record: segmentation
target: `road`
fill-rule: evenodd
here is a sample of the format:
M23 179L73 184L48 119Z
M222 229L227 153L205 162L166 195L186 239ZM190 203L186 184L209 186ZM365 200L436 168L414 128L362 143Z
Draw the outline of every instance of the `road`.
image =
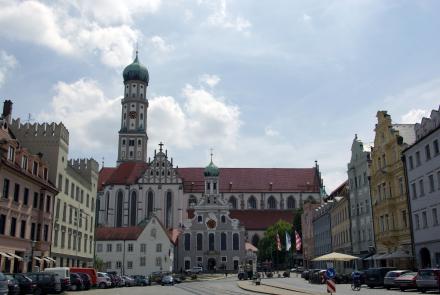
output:
M229 277L225 279L181 283L174 286L162 286L156 285L144 287L137 287L93 290L78 292L68 292L68 295L107 295L111 294L118 295L139 295L143 294L166 295L171 295L173 294L180 295L242 295L257 294L240 289L237 285L237 281L236 277ZM263 279L262 283L268 285L276 285L282 287L306 290L311 293L321 294L326 293L325 285L310 284L301 278L292 277L286 278ZM381 288L370 289L364 286L359 292L352 291L349 284L343 284L341 285L336 285L337 291L336 295L386 295L421 294L416 291L407 291L403 293L398 290L388 290Z

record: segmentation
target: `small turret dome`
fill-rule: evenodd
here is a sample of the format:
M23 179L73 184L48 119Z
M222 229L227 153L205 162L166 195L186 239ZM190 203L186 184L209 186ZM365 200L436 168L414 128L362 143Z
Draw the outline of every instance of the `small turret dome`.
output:
M206 168L205 166L204 172L204 176L207 177L218 177L219 175L219 168L215 165L214 164L211 159L211 161L210 163Z
M126 82L132 80L139 80L145 82L148 86L149 80L149 74L147 68L139 62L138 55L136 51L136 56L134 60L130 65L126 66L123 72L123 76L124 82Z

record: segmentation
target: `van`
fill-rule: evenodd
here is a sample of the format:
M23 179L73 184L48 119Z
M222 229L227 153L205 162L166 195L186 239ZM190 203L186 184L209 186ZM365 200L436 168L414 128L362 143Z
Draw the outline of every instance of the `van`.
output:
M90 276L91 280L93 286L97 286L97 272L94 268L76 267L70 267L70 272L77 273L84 273Z
M46 268L45 267L44 272L49 272L57 274L61 281L62 290L65 291L69 289L70 287L70 271L69 267L55 267L53 268Z

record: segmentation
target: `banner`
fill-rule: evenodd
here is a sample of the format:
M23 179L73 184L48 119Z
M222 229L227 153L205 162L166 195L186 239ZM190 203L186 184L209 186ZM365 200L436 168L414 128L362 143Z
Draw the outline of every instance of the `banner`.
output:
M289 232L285 232L286 240L286 251L289 251L291 248L291 238L289 234L287 233Z
M276 237L276 242L277 250L280 251L281 251L281 244L279 235L277 232Z
M300 251L302 246L302 243L301 238L298 232L295 229L295 233L296 251Z

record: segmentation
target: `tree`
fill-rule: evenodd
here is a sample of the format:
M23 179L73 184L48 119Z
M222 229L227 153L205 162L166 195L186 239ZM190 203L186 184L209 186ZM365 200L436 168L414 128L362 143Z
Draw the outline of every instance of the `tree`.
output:
M301 217L303 213L303 208L299 208L294 210L293 228L302 236L302 230Z
M260 241L258 245L258 257L259 261L265 261L267 260L272 261L278 265L284 265L287 261L287 256L285 238L286 231L291 237L294 242L294 237L292 234L292 224L289 223L283 220L279 220L279 221L271 226L265 231L264 236ZM276 239L277 232L280 238L281 246L282 250L280 251L277 250ZM292 247L289 252L293 251ZM292 244L293 249L295 244Z
M98 271L104 271L104 261L99 257L95 256L94 259L94 268Z

